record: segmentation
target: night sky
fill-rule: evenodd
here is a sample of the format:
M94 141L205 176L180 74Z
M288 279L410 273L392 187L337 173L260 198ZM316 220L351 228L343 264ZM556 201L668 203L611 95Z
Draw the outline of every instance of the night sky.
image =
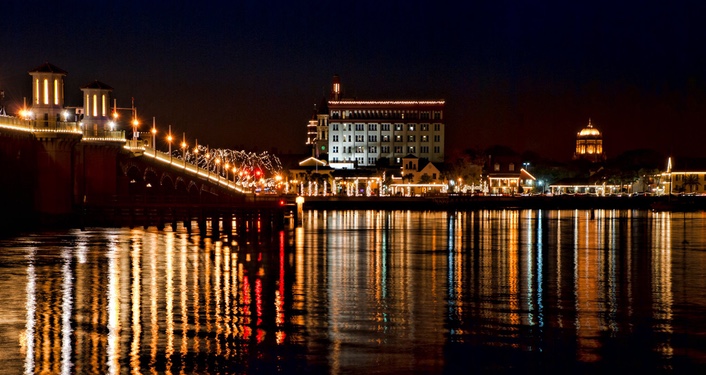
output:
M252 1L185 2L181 1L84 1L78 2L9 0L0 5L0 89L5 90L8 109L14 112L31 93L29 71L47 61L69 72L66 81L67 106L82 105L80 87L97 79L111 86L119 107L128 107L133 96L146 131L155 116L159 130L171 124L174 132L216 147L304 153L305 127L315 105L328 93L333 74L340 75L345 97L363 99L446 99L447 157L466 148L484 148L497 144L510 146L518 152L531 151L562 162L572 157L576 133L591 120L602 133L608 158L629 150L646 148L683 155L704 156L706 145L706 7L703 2L531 1Z

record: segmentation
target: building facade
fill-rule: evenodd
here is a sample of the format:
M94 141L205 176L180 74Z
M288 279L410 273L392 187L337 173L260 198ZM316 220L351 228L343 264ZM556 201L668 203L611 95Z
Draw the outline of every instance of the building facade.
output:
M603 150L602 135L600 131L593 126L590 119L589 120L588 125L579 132L577 134L575 152L573 158L576 159L585 159L594 162L604 161L606 157Z
M327 152L330 167L337 169L344 169L354 167L375 167L382 158L389 159L389 165L402 165L402 158L410 154L434 162L444 162L445 129L444 114L445 101L408 101L404 100L377 101L371 100L365 101L342 98L340 80L338 76L334 76L330 98L320 108L317 118L317 139L313 142L318 150Z

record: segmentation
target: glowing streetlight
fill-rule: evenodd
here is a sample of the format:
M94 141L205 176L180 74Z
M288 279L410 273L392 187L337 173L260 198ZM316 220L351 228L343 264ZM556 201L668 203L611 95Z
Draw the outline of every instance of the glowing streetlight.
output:
M156 152L156 132L157 134L156 126L155 117L153 117L153 125L151 130L152 136L152 147Z
M211 177L210 176L210 170L209 166L210 160L210 154L208 151L208 147L206 153L204 156L206 160L206 166L205 166L207 170L207 178Z
M220 158L216 158L215 162L216 166L216 172L219 180L220 178Z
M171 141L172 143L173 138L171 132L171 125L169 125L169 132L167 137L169 154L170 156L170 163L172 159Z
M186 154L187 144L185 141L185 131L183 134L182 140L181 147L183 151L183 155L184 163L186 163Z

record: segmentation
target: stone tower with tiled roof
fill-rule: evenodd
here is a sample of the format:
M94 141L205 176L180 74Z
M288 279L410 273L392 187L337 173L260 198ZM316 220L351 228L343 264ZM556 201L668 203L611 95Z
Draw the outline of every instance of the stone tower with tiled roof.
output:
M37 127L46 127L55 126L57 122L62 121L61 115L64 109L64 78L68 73L52 64L45 62L45 63L28 72L32 77L32 88L33 98L29 109L32 117L37 120Z
M84 117L82 121L85 135L96 137L104 136L105 131L109 131L114 130L113 120L111 117L110 103L111 105L111 95L113 88L102 82L97 80L80 87L83 93L84 107Z

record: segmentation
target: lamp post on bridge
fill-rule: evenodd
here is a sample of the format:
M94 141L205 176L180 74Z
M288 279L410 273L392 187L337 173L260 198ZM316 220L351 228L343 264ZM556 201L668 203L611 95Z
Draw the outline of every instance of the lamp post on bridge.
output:
M186 155L187 145L185 137L185 131L183 134L181 146L183 151L183 157L184 167L186 167Z
M137 117L137 110L134 101L134 96L131 100L131 107L127 108L128 107L117 107L117 99L114 99L113 110L113 118L116 123L119 116L118 110L127 110L131 111L132 117L131 124L133 128L133 141L135 141L133 146L136 146L137 136L137 128L139 124Z
M171 125L169 125L169 131L167 139L168 141L168 147L170 158L170 165L172 161L171 143L173 139L171 132Z
M215 162L216 166L216 172L218 180L219 182L220 178L220 158L216 158Z
M153 125L151 130L152 136L152 147L154 151L155 149L155 156L156 154L156 132L157 134L156 126L155 117L153 117Z
M210 179L210 154L207 146L207 150L205 155L204 156L206 159L206 166L205 166L207 170L207 180Z

